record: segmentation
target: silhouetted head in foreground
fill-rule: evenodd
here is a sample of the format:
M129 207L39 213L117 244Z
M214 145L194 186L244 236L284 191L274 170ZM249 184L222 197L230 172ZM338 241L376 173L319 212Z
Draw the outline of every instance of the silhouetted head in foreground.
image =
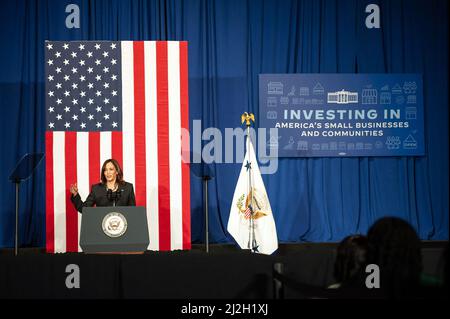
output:
M335 263L334 268L334 277L338 283L343 283L347 281L359 272L361 268L365 265L367 249L367 238L362 235L354 235L345 237L340 243L337 249L337 254Z
M407 297L416 292L419 287L422 268L422 262L420 246L420 240L416 232L409 223L399 218L393 217L385 217L375 222L370 228L367 235L368 241L368 245L367 264L375 264L379 266L381 277L381 286L390 297Z

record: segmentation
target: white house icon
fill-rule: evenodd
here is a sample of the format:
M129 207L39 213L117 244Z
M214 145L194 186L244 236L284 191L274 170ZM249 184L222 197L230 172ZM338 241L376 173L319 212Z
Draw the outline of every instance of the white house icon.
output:
M329 103L344 104L354 103L358 103L358 93L356 92L350 92L343 89L343 90L335 92L329 92L327 96L327 102Z

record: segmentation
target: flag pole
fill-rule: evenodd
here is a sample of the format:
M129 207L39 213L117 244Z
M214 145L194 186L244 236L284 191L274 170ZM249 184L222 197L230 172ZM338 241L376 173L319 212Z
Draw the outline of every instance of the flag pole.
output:
M254 193L252 177L253 177L253 167L250 167L249 178L249 184L251 197L250 206L251 204L250 215L250 222L251 242L251 252L254 252L254 250L256 246L255 232L254 223L254 206L255 208L254 201ZM250 146L250 125L247 126L248 130L248 146Z
M257 245L256 241L255 230L254 219L255 221L254 210L254 206L255 208L254 202L254 198L253 179L252 181L253 173L253 167L250 168L249 177L249 182L251 194L251 205L250 214L251 212L250 219L251 223L250 223L252 238L251 247L251 251L254 252ZM251 139L250 138L250 125L248 125L248 139ZM250 147L250 140L249 140L248 144ZM256 163L252 164L256 166Z
M249 235L248 248L252 250L253 248L253 243L252 239L253 231L253 210L252 212L253 204L253 195L251 179L251 165L248 174L248 183L247 190L248 194L251 194L250 209L249 230ZM248 121L247 124L247 140L246 151L249 155L249 147L250 129L249 131L250 125Z
M249 233L249 239L247 247L253 251L256 246L256 242L254 224L254 213L253 209L254 205L254 193L252 185L252 170L251 163L246 163L251 165L249 167L248 178L249 180L247 190L251 195L250 206L250 210ZM241 116L242 123L246 122L247 130L247 147L246 151L248 155L250 144L250 131L251 121L255 122L254 114L250 113L244 112Z

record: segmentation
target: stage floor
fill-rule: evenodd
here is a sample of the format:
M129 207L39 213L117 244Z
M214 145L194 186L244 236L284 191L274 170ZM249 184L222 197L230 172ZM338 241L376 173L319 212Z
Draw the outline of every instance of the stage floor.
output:
M333 268L337 243L302 243L300 244L280 244L279 250L272 256L254 254L230 244L213 244L209 246L209 254L205 250L205 245L194 244L191 251L158 252L149 251L142 255L90 255L82 253L48 254L41 248L21 248L18 256L13 256L13 249L0 249L0 298L22 298L45 299L50 298L89 299L93 298L172 299L273 299L273 263L283 263L286 276L306 284L323 287L333 283ZM447 242L422 242L424 273L442 279L443 267L442 254ZM80 289L68 289L65 282L70 273L65 273L68 265L77 265L80 270ZM285 298L296 298L295 292L285 291Z

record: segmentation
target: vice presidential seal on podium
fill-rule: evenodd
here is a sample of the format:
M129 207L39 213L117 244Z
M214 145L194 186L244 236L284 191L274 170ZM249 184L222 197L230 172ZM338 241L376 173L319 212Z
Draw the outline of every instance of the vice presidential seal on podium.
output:
M131 254L139 254L145 252L149 244L148 226L145 207L137 206L116 206L112 207L84 207L81 224L80 245L84 252L89 253L108 253Z

